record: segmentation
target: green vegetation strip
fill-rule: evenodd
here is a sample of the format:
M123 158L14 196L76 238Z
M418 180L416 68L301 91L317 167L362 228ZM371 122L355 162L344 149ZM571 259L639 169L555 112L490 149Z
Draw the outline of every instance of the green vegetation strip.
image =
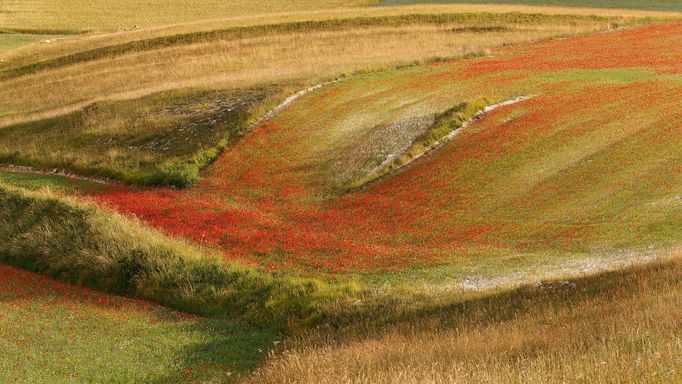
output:
M481 23L497 22L526 25L564 23L575 23L583 21L609 21L614 23L614 27L620 22L627 21L622 18L612 17L569 15L554 15L511 13L500 14L490 13L461 13L459 14L416 14L395 16L363 17L317 21L308 21L240 27L165 36L108 46L80 52L52 59L5 70L0 73L0 80L7 79L41 71L99 59L108 58L129 53L220 40L234 40L264 35L287 34L324 31L342 31L351 28L376 27L395 27L419 24L428 24L439 25L451 23L474 23L474 33Z
M0 34L13 34L36 35L78 35L87 33L87 31L74 30L62 29L34 29L12 28L0 28Z
M320 281L265 273L227 261L215 254L201 250L178 240L172 240L133 221L90 204L44 192L27 191L0 185L0 261L69 282L108 292L144 298L175 309L206 316L238 319L252 324L283 327L314 322L320 315L319 309L344 299L348 300L353 296L354 288L350 286L331 286Z
M77 193L85 191L102 191L108 189L108 185L93 182L88 180L76 179L60 175L53 175L33 173L27 173L3 171L0 167L0 183L8 184L12 186L33 190L38 190L44 188L50 188L61 191Z
M397 5L420 4L505 4L541 6L554 6L575 7L598 8L610 8L633 9L660 11L671 11L682 12L682 3L677 0L604 0L597 1L588 0L383 0L378 5Z

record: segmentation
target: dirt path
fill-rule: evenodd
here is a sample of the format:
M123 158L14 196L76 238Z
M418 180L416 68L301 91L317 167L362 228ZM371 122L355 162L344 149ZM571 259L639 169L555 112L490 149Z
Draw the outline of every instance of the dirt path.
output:
M8 164L0 165L0 171L12 173L59 176L66 177L71 179L87 181L99 184L112 186L117 185L124 185L124 183L118 180L104 177L80 175L74 172L65 169L55 168L51 168L47 169L27 166L21 166Z

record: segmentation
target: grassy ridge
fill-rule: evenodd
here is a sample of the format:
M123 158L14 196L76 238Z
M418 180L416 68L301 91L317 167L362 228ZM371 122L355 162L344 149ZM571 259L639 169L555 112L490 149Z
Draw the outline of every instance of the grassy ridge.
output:
M463 102L436 115L432 124L416 137L412 141L408 148L400 153L393 154L388 158L378 167L362 178L351 183L348 189L352 190L359 188L388 174L395 171L442 144L446 137L462 127L466 122L471 120L478 114L495 102L483 98L472 102Z
M30 192L3 186L0 190L0 261L21 267L66 281L110 292L140 297L177 309L199 314L245 320L254 324L277 325L281 327L302 321L309 321L317 317L316 308L323 303L332 301L351 291L335 290L318 281L297 279L263 273L227 261L179 241L173 241L134 222L91 205L65 199L46 192Z
M73 170L83 175L104 176L142 185L165 184L185 187L198 180L200 170L219 155L223 149L245 132L248 127L277 94L277 87L270 88L227 91L184 90L160 93L134 100L95 103L84 109L59 117L11 126L0 130L0 161L13 164Z

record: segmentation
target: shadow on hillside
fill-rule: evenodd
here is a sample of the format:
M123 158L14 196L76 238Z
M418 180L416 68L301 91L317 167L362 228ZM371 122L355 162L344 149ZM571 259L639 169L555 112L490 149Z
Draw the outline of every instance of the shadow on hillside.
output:
M278 332L272 329L259 329L235 322L224 320L201 319L191 326L184 328L186 332L200 335L201 342L185 349L174 363L177 367L176 374L156 379L152 383L219 382L232 382L258 367L261 360L275 344L279 336Z

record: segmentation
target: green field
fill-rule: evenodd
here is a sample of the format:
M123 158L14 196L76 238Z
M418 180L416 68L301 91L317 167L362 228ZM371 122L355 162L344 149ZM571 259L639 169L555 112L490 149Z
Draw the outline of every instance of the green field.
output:
M43 383L95 382L102 383L162 382L167 383L206 382L212 380L231 382L244 372L257 366L262 351L272 346L277 336L273 331L251 328L235 322L205 319L174 312L147 302L98 293L84 288L72 286L0 264L0 349L0 382Z
M42 41L44 42L51 41L59 36L56 35L24 34L15 33L0 33L0 54L19 48L23 46Z
M36 174L17 172L9 172L0 170L0 183L1 183L31 190L37 190L45 188L70 193L77 193L99 191L106 190L110 186L86 180L81 180L59 175L50 175Z

